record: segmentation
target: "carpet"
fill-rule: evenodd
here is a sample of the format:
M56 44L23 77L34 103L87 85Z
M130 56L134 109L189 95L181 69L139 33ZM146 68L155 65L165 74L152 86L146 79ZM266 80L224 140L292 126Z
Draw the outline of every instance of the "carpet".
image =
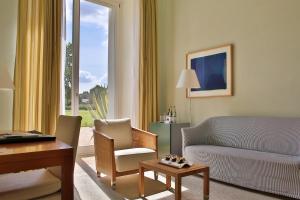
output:
M108 177L103 177L99 178L96 176L95 165L95 161L94 157L85 157L78 159L75 168L75 172L74 183L81 200L91 200L96 199L105 200L134 199L132 200L141 199L138 195L138 176L137 174L120 177L117 178L116 189L112 190L110 187L110 181ZM216 181L210 181L210 200L267 200L286 199L284 198L269 194L263 193L234 186ZM165 177L160 173L158 181L154 181L153 172L145 172L145 196L144 200L174 200L174 193L170 191L165 191ZM196 200L203 199L203 179L199 176L190 176L182 178L182 200ZM174 180L172 180L172 186L174 189Z

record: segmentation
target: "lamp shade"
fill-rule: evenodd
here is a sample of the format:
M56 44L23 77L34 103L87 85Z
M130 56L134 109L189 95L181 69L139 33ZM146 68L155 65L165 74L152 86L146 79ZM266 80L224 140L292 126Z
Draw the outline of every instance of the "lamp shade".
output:
M0 68L0 90L7 90L11 89L12 90L14 89L14 85L9 73L8 72L5 68Z
M177 83L176 88L199 88L201 87L196 74L194 69L183 69L181 73Z

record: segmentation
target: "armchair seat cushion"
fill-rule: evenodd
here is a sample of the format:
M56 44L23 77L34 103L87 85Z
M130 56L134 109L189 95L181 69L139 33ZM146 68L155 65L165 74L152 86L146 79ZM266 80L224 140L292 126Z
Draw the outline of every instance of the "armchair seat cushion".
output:
M34 170L17 173L12 173L0 175L0 183L2 183L0 187L0 200L20 200L31 199L43 196L54 193L60 190L61 186L61 181L47 170L45 169L40 169L38 170Z
M116 170L119 172L134 170L139 168L139 162L142 161L154 159L156 158L156 153L154 150L146 148L132 148L128 149L116 150L115 152Z

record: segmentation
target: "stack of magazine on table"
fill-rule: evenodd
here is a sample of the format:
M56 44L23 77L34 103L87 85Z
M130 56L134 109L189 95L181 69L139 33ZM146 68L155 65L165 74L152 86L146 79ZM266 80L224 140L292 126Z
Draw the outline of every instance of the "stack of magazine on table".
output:
M162 164L177 168L179 168L190 167L192 164L185 160L185 158L175 155L168 155L166 156L159 161L160 164Z
M0 133L0 144L17 143L27 142L44 141L52 141L56 139L56 137L54 136L43 134L40 133L36 131L32 131L30 132L22 132L4 133Z

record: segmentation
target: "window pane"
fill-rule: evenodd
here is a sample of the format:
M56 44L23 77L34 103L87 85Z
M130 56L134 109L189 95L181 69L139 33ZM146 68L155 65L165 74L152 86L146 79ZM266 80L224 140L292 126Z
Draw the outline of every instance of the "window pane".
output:
M64 97L65 95L64 104L64 110L66 115L72 115L71 107L72 101L72 70L73 66L72 57L73 56L72 49L72 27L73 21L72 17L73 13L73 0L66 0L66 13L65 11L66 17L66 25L65 29L66 39L66 47L65 51L66 59L65 57L64 77Z
M108 86L108 42L109 8L98 4L82 0L80 2L80 54L79 77L79 114L83 117L81 127L82 125L81 131L80 146L92 145L91 136L92 138L92 130L94 119L105 119L108 112L109 101L107 88Z

